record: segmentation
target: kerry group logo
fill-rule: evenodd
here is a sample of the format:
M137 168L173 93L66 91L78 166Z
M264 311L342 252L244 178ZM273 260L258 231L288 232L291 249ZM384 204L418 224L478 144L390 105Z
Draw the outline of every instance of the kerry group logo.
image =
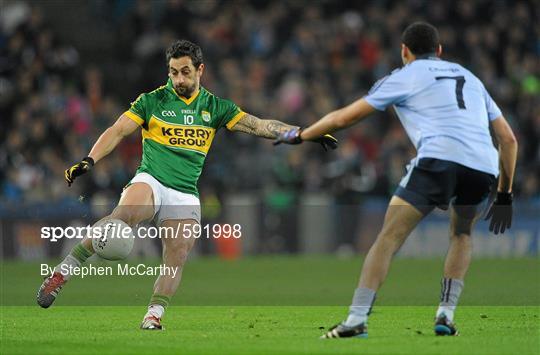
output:
M211 137L212 133L211 131L204 127L197 128L177 127L161 127L161 135L167 138L170 145L186 145L202 147L206 145L206 141Z
M210 147L215 134L215 129L212 127L208 127L200 125L189 125L166 122L153 115L146 130L142 130L143 139L150 139L160 144L174 148L195 151L206 155Z
M176 113L174 111L170 110L163 110L161 113L162 116L165 117L176 117Z

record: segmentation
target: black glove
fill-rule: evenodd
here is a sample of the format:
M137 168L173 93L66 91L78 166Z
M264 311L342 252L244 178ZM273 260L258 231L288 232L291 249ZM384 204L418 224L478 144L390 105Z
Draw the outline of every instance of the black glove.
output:
M273 143L273 145L277 145L282 143L289 144L293 145L302 143L304 141L300 137L302 130L301 128L294 128L280 134L277 139ZM336 149L338 146L338 140L330 134L325 134L324 136L313 140L313 142L317 142L317 143L321 144L325 151L328 151L328 148L332 149Z
M74 182L75 178L82 175L91 170L94 164L94 160L90 157L85 157L80 162L75 164L68 169L65 170L65 179L69 187Z
M314 140L312 141L321 144L325 151L328 151L328 148L333 149L331 150L337 149L338 145L338 141L336 138L329 134L325 134L325 135L321 137Z
M511 193L498 192L495 200L490 208L485 220L489 220L491 218L489 230L493 232L497 235L500 232L502 235L506 230L511 228L513 208L512 209L513 194Z

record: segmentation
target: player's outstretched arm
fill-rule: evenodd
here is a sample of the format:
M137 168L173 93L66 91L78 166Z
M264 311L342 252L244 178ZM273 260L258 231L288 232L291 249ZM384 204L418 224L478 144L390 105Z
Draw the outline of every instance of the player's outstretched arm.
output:
M372 106L368 104L366 100L362 98L345 107L334 111L326 115L318 121L301 132L300 138L303 140L313 140L336 131L350 126L363 119L375 110Z
M278 139L285 134L293 135L298 139L301 131L300 127L289 125L277 120L267 120L261 119L250 114L246 114L230 129L234 131L239 131L270 139ZM325 150L337 148L337 139L336 139L330 135L323 135L325 136L312 140L322 145ZM299 144L303 140L299 140L291 144ZM274 144L278 143L280 141L276 140Z
M288 144L298 144L305 140L315 141L327 139L332 139L333 143L337 148L337 140L329 134L335 131L352 125L365 117L375 110L365 99L360 99L347 106L328 114L311 126L305 129L293 129L280 134L274 143L274 145L283 143Z
M493 130L499 144L500 175L498 183L497 196L486 217L486 220L490 220L490 224L489 229L496 234L502 233L511 227L513 210L512 209L513 196L512 195L512 187L517 157L518 144L514 134L511 128L504 117L500 116L491 122Z
M261 119L257 117L247 113L230 129L233 131L237 131L242 132L261 137L271 139L275 139L282 133L287 131L298 127L287 124L277 120Z
M69 168L65 170L65 179L69 186L72 184L77 177L91 170L91 169L95 163L110 153L119 143L123 138L136 130L139 126L138 124L124 114L122 114L114 124L103 132L92 148L88 156L83 159Z

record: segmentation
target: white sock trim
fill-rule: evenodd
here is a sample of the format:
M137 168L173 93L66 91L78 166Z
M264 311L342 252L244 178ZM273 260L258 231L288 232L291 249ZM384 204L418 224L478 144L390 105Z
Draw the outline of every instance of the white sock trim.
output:
M358 325L362 323L367 323L367 316L365 315L361 315L349 314L344 324L345 325L350 327Z
M453 322L454 314L456 306L439 306L436 313L436 317L438 317L442 315L443 313L447 318L447 319Z
M77 268L81 266L81 264L76 258L71 255L68 254L65 258L60 264L55 267L54 272L58 272L62 274L63 275L65 280L68 280L71 276L70 272L68 271L72 268Z

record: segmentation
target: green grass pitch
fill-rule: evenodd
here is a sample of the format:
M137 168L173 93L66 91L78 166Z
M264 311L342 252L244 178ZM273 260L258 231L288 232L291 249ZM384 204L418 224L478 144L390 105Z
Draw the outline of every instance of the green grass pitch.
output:
M320 257L268 257L246 258L234 263L206 257L191 260L186 267L182 285L164 319L165 332L140 331L138 327L152 288L154 277L91 277L71 280L53 307L44 311L35 304L35 293L40 282L39 264L8 261L2 261L1 296L0 354L38 354L91 353L107 354L138 353L166 354L170 353L195 354L207 353L234 354L286 353L291 354L345 354L354 353L377 354L539 354L540 347L540 261L536 259L485 259L473 261L456 319L461 335L457 337L434 337L432 327L438 297L442 259L395 259L387 281L380 291L376 306L370 319L368 339L318 340L324 329L344 318L358 276L361 260Z

